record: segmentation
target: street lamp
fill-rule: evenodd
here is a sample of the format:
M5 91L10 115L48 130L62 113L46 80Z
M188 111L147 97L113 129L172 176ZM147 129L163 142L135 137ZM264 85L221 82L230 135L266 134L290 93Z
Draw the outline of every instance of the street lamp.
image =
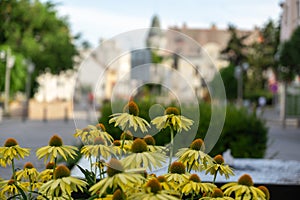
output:
M237 86L238 84L237 91L237 102L239 106L242 106L243 104L243 77L244 71L245 71L249 68L249 64L246 62L242 63L242 64L235 67L235 78L237 78Z
M3 54L6 58L6 67L5 84L5 92L4 109L4 113L7 114L9 113L9 99L10 81L10 74L11 70L14 65L15 61L15 58L11 53L10 49L8 49L7 52L1 53L3 57Z
M26 99L24 109L23 117L23 121L25 121L28 116L29 104L30 95L31 81L31 77L33 72L35 68L35 64L30 61L25 62L27 63L27 72L26 89Z

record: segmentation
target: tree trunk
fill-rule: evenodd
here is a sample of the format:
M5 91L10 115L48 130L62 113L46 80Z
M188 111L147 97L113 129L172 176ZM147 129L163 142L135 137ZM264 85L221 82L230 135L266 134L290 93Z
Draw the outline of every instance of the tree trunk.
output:
M284 81L283 84L281 96L280 111L280 116L282 124L282 127L285 128L286 126L286 102L287 86L287 81Z

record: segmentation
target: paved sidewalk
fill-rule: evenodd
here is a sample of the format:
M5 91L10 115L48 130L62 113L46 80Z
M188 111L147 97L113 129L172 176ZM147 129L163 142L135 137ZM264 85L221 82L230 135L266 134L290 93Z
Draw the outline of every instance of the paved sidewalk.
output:
M25 159L20 161L16 161L16 168L22 168L25 162L29 161L33 163L36 168L40 170L44 169L44 165L43 160L38 160L35 155L35 152L37 148L48 145L47 144L52 135L57 134L61 136L65 145L74 145L79 142L73 136L76 128L82 128L86 127L90 123L85 120L77 120L76 123L72 120L66 122L62 120L55 120L46 122L40 121L29 121L23 122L19 119L8 119L10 120L5 120L0 123L0 145L2 146L7 138L11 137L15 138L21 147L31 148L31 153L29 157L25 157ZM6 169L0 166L0 177L4 178L8 178L11 176L11 172L10 167Z
M272 108L265 108L263 112L261 117L266 121L269 128L268 135L268 144L266 153L265 158L270 159L293 160L300 161L300 128L298 127L295 119L291 120L287 120L285 129L282 125L282 121L280 119L280 114L278 109Z
M269 128L268 137L268 144L266 153L265 158L272 159L291 160L295 160L300 161L300 128L298 128L294 126L287 126L287 127L283 129L281 125L281 124L268 123Z

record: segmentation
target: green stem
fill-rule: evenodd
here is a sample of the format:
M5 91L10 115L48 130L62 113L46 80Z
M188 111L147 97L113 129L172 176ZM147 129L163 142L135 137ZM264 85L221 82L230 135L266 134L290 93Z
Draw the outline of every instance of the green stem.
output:
M101 181L104 177L104 174L103 163L101 161L101 164L99 168L100 168L100 173Z
M170 171L170 167L172 163L173 151L173 146L174 140L173 142L174 138L174 132L172 128L170 128L171 137L170 146L170 151L169 160L168 173Z
M57 164L57 158L54 158L54 162L53 171L53 175L52 179L54 180L54 176Z
M192 192L191 200L194 200L194 192Z
M13 160L12 158L12 176L15 181L16 181L15 170L14 158Z
M189 174L190 173L195 162L195 161L194 159L188 170Z
M12 159L12 176L14 181L18 181L16 179L15 168L14 159ZM16 198L17 197L12 198L15 200ZM15 193L12 194L15 195Z
M123 132L124 133L121 139L122 141L121 146L122 151L123 150L124 144L125 143L125 139L127 131L127 126L126 126Z
M122 141L121 146L121 151L120 160L122 158L123 154L123 150L125 142L125 139L127 131L127 127L125 127L123 136L121 138Z
M219 166L214 175L213 184L215 184L215 181L219 170Z
M96 158L95 172L94 181L95 184L97 179L96 177L98 176L96 176L97 174L97 169L98 159Z
M99 179L102 180L102 172L101 167L99 162Z
M241 199L242 200L244 199L245 193L243 193Z
M90 172L94 171L92 169L92 160L91 156L89 156L90 168Z
M124 146L125 140L125 134L124 134L121 139L122 141L121 145L121 149L122 151Z
M30 185L30 192L31 190L32 191L33 186L32 188L32 181L31 176L28 172L29 181ZM29 199L31 199L31 191L30 193L29 191Z
M183 199L183 193L181 193L180 198L180 200Z

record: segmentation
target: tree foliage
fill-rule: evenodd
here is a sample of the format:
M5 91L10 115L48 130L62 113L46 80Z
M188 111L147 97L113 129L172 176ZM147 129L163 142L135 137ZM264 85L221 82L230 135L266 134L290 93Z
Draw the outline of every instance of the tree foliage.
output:
M0 45L0 52L1 50L3 56L0 61L0 73L2 78L0 80L0 91L4 91L5 85L6 64L6 57L9 51L10 51L11 56L15 56L15 61L14 66L11 70L11 79L14 81L11 81L10 86L10 93L14 94L14 93L18 91L22 91L24 88L24 83L26 80L26 68L24 60L25 60L24 56L22 54L11 51L11 49L6 45Z
M250 72L251 70L251 77L249 77L247 85L247 89L250 91L260 90L264 89L266 79L263 75L264 71L270 68L276 70L277 65L277 61L275 60L275 56L278 48L280 27L276 23L271 20L269 20L263 27L259 29L259 36L258 40L253 43L249 48L247 57L248 62L251 67Z
M249 35L242 36L238 36L237 30L235 26L231 25L230 24L228 30L230 33L230 38L227 44L227 46L221 53L225 55L227 55L226 56L232 65L236 66L242 63L246 58L246 54L245 50L246 44L245 46L244 41L248 36Z
M29 59L35 64L35 71L33 75L35 77L40 73L48 69L53 73L58 73L63 70L73 68L74 62L73 57L77 54L76 49L73 43L75 38L71 36L68 24L66 18L58 17L55 9L55 5L49 2L42 3L37 0L33 1L29 0L0 0L0 44L9 46L13 52L23 55L24 58ZM19 76L12 76L12 85L20 78Z
M220 74L224 83L226 94L227 99L232 100L236 99L237 95L237 80L234 75L235 71L235 67L233 65L229 65L228 67L223 68L220 70Z
M279 68L279 72L281 76L281 78L285 81L291 81L294 77L296 75L300 75L300 27L298 27L293 33L290 39L282 44L279 60L281 65L283 65Z
M221 52L225 55L232 65L231 68L226 69L227 72L223 75L228 76L229 71L232 71L234 66L242 65L245 61L249 64L249 68L247 70L247 74L244 70L243 80L243 84L245 96L261 93L266 89L266 85L267 77L263 75L265 71L269 69L273 69L276 73L277 69L278 63L275 58L278 48L280 27L278 22L278 24L271 20L269 20L260 28L253 34L251 36L254 36L254 40L249 44L245 45L245 40L248 39L249 35L239 36L237 31L235 27L231 25L228 29L231 35L226 48ZM224 79L225 87L229 88L228 84L232 84L230 79ZM228 94L231 90L226 89L228 97L230 98L233 95ZM233 74L230 75L234 78ZM255 37L257 33L258 37Z

